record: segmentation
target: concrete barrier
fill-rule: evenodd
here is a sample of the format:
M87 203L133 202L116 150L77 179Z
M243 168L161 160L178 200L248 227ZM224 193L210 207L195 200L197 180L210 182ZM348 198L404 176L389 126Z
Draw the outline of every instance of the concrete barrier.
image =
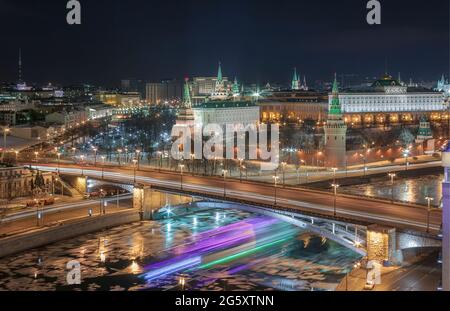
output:
M100 216L95 216L91 218L85 218L65 223L56 224L53 226L40 229L30 232L23 233L1 239L0 240L0 258L24 251L82 235L121 225L140 221L140 216L138 211L134 209Z

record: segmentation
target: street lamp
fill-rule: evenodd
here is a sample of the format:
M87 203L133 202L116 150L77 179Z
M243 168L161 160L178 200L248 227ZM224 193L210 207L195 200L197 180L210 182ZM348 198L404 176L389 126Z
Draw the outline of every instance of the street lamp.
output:
M243 167L242 162L243 160L242 159L238 159L239 163L239 167L240 179L241 184L242 182L242 176L243 178L242 169L242 165Z
M34 152L36 164L38 162L38 158L39 152L35 151L37 152Z
M159 160L158 158L159 162L158 160L159 164L159 172L162 168L163 154L163 152L159 151L158 150L157 154L159 157L158 156Z
M137 164L137 169L139 172L140 168L140 158L141 150L136 150Z
M431 206L431 202L434 201L434 198L430 197L429 198L428 196L424 198L426 199L428 204L427 207L427 233L431 232L430 231L430 220Z
M83 155L80 156L81 161L81 165L82 169L81 172L81 176L84 176L84 160L85 156Z
M106 157L105 156L101 156L102 162L102 179L104 179L104 169Z
M409 149L405 149L403 153L403 155L405 158L405 169L407 172L408 168L408 159L410 152L410 150Z
M336 170L337 172L338 168L332 168L333 174L333 182L335 185L336 181Z
M96 166L97 162L97 155L98 149L97 148L93 148L94 154L94 166Z
M391 200L393 203L394 199L394 179L397 175L394 173L389 173L388 176L390 177L391 181Z
M334 183L331 185L334 190L334 217L338 216L337 215L337 189L341 186L335 183Z
M308 183L308 176L309 178L308 169L306 166L306 161L304 160L300 160L301 165L303 165L305 169L305 182ZM300 185L300 182L299 183Z
M274 205L277 206L277 187L279 176L275 175L274 177L273 175L274 183Z
M285 169L287 164L286 162L282 162L281 165L282 165L283 181L283 187L285 187Z
M129 149L127 148L125 148L125 163L129 163L128 162Z
M364 175L362 176L366 177L367 167L367 159L365 155L361 154L359 154L360 158L361 156L364 162Z
M118 150L118 164L120 168L121 165L121 155L123 151L122 149L118 149L117 152Z
M2 161L4 161L4 159L6 152L6 138L9 133L10 133L10 129L7 127L6 126L3 130L4 141L2 153Z
M134 183L136 183L136 166L138 161L137 159L133 159L134 176Z
M185 166L186 165L181 164L179 165L180 169L180 174L181 186L181 190L183 190L183 170Z
M60 172L60 161L61 153L58 152L57 154L58 160L58 175Z
M224 169L222 170L224 181L224 198L226 198L226 175L228 172L229 171Z

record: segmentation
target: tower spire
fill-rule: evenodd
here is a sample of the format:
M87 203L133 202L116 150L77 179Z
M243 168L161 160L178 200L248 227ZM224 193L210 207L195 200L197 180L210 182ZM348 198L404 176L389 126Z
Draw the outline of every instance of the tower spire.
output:
M329 108L329 115L337 116L341 116L342 114L342 112L339 97L339 89L337 79L337 75L335 72L335 76L332 89L332 97L331 104Z
M183 98L183 104L184 108L189 109L193 108L192 107L192 102L190 93L189 82L189 78L186 77L185 80Z
M19 48L19 52L18 65L18 73L19 83L23 82L22 81L22 57L21 48Z
M218 73L217 78L217 80L220 84L223 80L223 77L222 73L221 62L219 61Z
M297 73L297 69L298 68L294 67L294 73L292 81L291 88L293 90L299 90L300 87L299 82L299 77Z

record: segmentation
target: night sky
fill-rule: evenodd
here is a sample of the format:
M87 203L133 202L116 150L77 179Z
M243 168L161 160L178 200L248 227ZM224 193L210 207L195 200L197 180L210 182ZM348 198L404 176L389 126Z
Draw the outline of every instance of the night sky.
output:
M0 81L17 81L17 62L19 46L23 52L23 77L28 82L49 82L65 84L85 82L110 86L118 85L123 78L138 78L148 80L200 75L215 75L218 60L223 62L224 75L249 82L264 83L268 81L288 83L292 74L292 69L295 65L302 76L306 73L308 80L330 79L335 71L341 74L380 75L384 73L387 58L388 71L395 75L400 71L405 80L411 77L415 79L436 80L441 74L449 72L449 0L382 0L382 25L370 27L366 22L366 0L221 0L163 0L82 0L82 26L70 26L66 24L66 0L0 0Z

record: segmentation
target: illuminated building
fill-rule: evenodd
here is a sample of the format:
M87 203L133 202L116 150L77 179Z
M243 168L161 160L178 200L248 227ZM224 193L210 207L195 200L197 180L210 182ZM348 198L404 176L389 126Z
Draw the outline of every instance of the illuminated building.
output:
M158 83L146 83L146 100L150 105L161 104L167 102L172 102L174 101L179 102L182 97L182 87L183 89L182 83L176 80L164 80Z
M105 104L110 105L117 107L134 107L139 106L141 101L140 94L136 92L128 92L124 93L112 92L100 92L97 96L99 101Z
M274 91L268 96L264 97L257 102L261 110L261 122L268 123L300 123L307 119L310 119L319 122L321 122L326 119L328 110L328 94L324 93L320 93L313 91L303 91Z
M325 134L325 152L327 161L326 165L329 167L334 167L338 168L346 166L346 137L347 127L344 121L339 96L339 91L337 81L335 76L331 97L332 99L330 103L327 122L324 128Z
M259 123L260 117L260 109L254 100L241 100L241 96L234 92L227 86L223 77L221 64L219 63L218 73L214 90L210 96L205 102L194 104L193 108L196 125L219 124L223 125L228 124L255 124ZM233 89L235 92L239 90L239 87L236 79Z
M442 75L441 80L438 81L437 86L435 89L435 91L439 92L443 92L445 97L447 98L450 97L450 85L449 81L445 79L444 75Z
M385 124L412 123L418 121L422 115L428 116L432 120L440 120L448 117L445 112L446 108L443 93L417 88L411 88L403 85L389 75L385 75L384 77L374 82L371 88L364 91L347 91L339 93L339 99L346 122L353 125L370 126ZM332 94L329 98L329 103L333 100Z
M194 106L195 123L203 125L212 124L232 124L234 123L247 125L248 124L255 124L259 123L260 114L259 109L255 102L249 101L234 101L230 100L228 101L212 101Z
M223 79L222 72L221 64L219 63L217 78L215 85L214 91L212 93L210 97L211 100L227 100L230 95L230 90L226 87L225 82Z
M38 173L38 175L28 169L24 167L9 167L7 168L0 168L0 199L5 200L10 200L19 197L24 197L29 196L33 194L33 190L35 186L36 177L42 178L43 183L43 187L49 189L52 181L52 173Z

